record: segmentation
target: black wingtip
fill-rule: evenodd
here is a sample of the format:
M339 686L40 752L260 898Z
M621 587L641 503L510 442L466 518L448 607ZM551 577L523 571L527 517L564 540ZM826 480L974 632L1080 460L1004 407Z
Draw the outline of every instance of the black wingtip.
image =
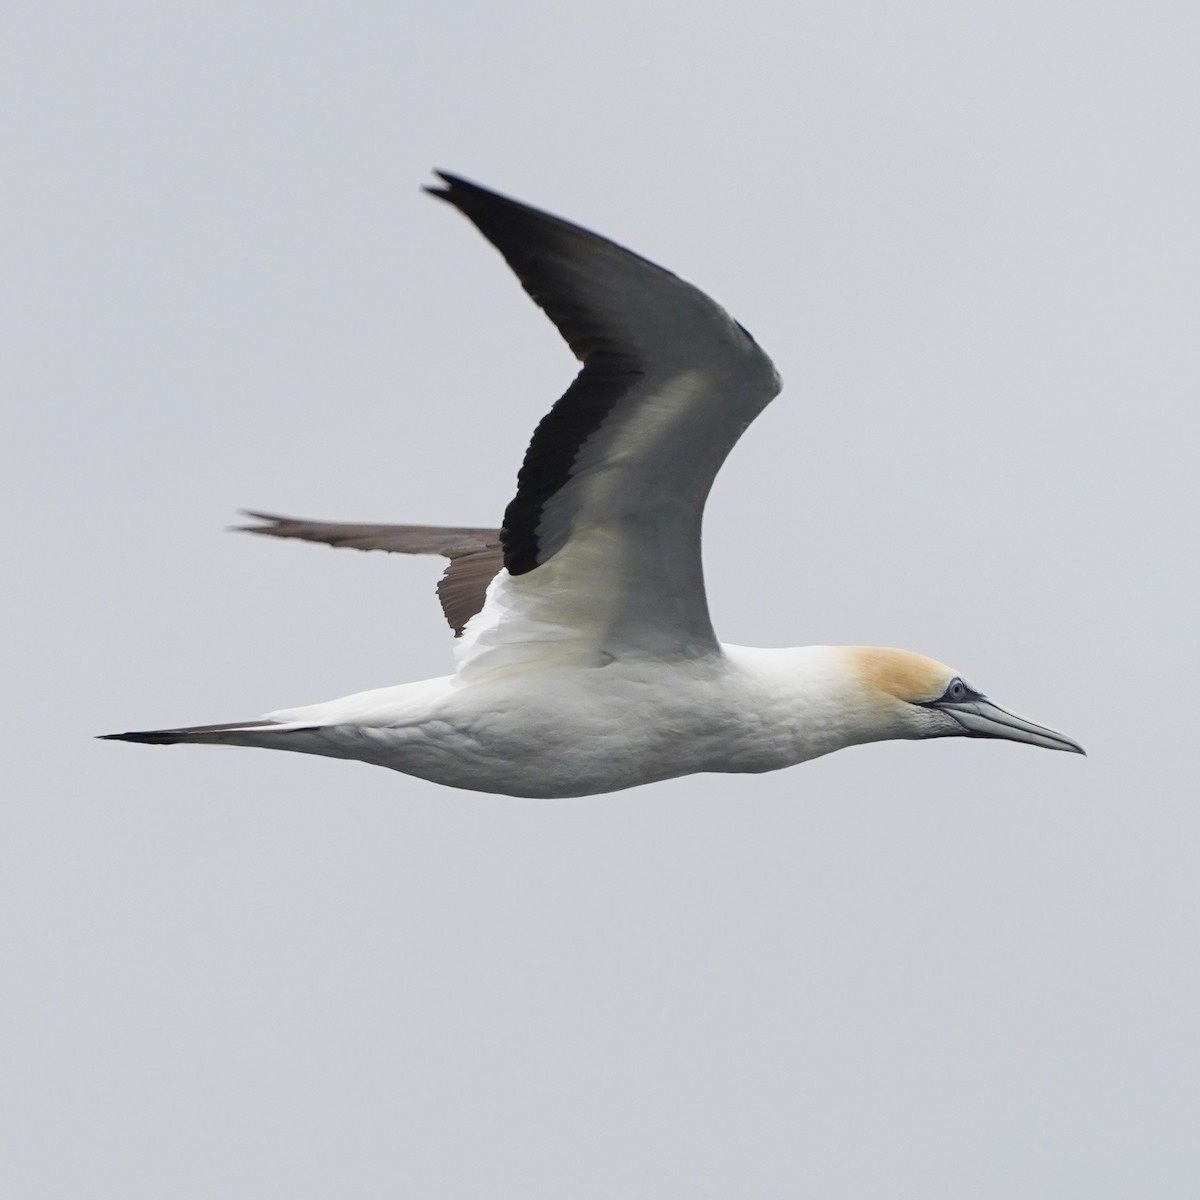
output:
M442 181L440 185L436 184L423 185L423 191L436 198L452 204L456 203L454 196L455 190L481 192L486 190L454 174L434 169L433 174Z
M452 173L436 170L434 172L443 185L424 185L423 190L432 196L453 206L473 220L476 213L493 209L506 209L516 212L524 212L557 224L563 223L560 219L513 198Z
M477 190L488 190L454 173L434 168L433 173L444 184L446 189L452 189L458 187Z

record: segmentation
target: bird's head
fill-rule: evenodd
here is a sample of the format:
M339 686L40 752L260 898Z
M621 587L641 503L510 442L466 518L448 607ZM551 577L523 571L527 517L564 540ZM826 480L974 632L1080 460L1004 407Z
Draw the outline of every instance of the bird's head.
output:
M888 736L917 739L951 736L1005 739L1062 751L1085 753L1079 744L1064 735L999 707L952 669L932 659L908 651L874 647L846 647L847 662L867 705L876 709L881 722L889 723L895 731Z

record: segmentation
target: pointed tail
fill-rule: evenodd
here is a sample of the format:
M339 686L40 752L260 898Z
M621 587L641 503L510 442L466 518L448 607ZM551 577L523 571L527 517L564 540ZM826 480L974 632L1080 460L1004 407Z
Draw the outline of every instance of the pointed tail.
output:
M98 736L103 740L120 740L139 743L161 745L184 743L199 744L264 745L263 735L268 730L274 733L288 732L307 727L298 723L286 723L267 720L237 722L145 731L131 731Z

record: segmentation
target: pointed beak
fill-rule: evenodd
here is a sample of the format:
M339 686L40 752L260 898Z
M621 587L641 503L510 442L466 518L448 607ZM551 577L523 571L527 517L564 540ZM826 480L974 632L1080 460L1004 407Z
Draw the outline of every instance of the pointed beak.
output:
M938 703L936 707L951 716L962 726L964 735L974 737L997 738L1021 742L1056 750L1082 754L1087 754L1077 742L1056 731L1039 725L1005 710L985 699L979 698L958 703L950 702Z

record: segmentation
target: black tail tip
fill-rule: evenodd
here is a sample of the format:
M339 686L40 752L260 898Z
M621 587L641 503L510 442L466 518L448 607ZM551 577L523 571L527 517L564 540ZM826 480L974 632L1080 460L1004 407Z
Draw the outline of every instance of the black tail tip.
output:
M164 735L164 732L154 731L127 731L127 732L96 735L96 740L116 740L148 744L169 744L176 739Z
M264 719L248 721L141 731L130 731L96 736L101 740L116 740L146 744L207 743L217 743L228 742L228 734L262 730L277 726L280 722Z

